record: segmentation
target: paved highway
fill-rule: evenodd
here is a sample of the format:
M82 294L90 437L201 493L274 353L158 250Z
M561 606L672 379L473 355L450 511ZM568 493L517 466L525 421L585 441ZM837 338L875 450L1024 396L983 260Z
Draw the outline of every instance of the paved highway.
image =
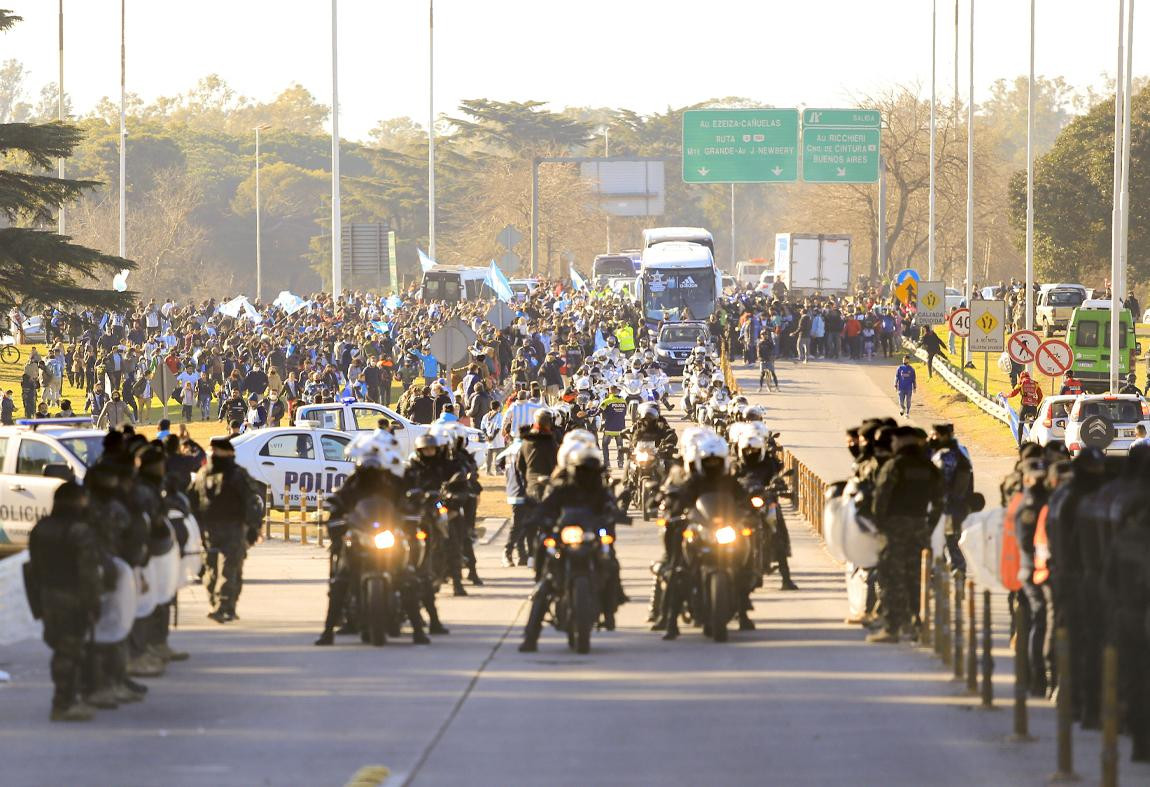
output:
M1054 767L1052 712L1035 708L1032 726L1040 741L1027 745L1005 744L1009 712L980 713L934 659L913 647L864 645L861 630L842 624L845 609L841 572L801 523L793 522L797 593L781 593L775 576L755 598L756 632L733 634L729 644L714 644L692 629L670 644L645 629L650 564L659 554L658 530L649 522L621 529L619 545L629 603L620 613L618 631L594 634L591 655L577 657L554 631L545 632L537 654L516 652L530 583L525 569L498 569L499 543L479 548L486 585L465 599L441 598L441 611L452 633L420 649L404 641L377 650L347 640L331 649L312 647L325 606L326 556L319 548L275 541L257 547L248 562L239 622L223 628L207 620L203 592L185 591L175 644L193 654L152 685L149 699L75 726L48 725L47 649L35 642L0 652L0 668L12 673L12 684L0 688L0 739L4 785L83 784L342 785L367 765L388 768L388 785L467 783L472 785L701 784L1042 784ZM894 411L887 367L780 364L785 392L760 398L769 405L769 420L811 467L834 478L848 469L841 431L867 414ZM1078 733L1079 772L1097 774L1097 745L1094 736ZM1002 706L1009 687L1009 664L1000 651L996 690ZM975 458L983 485L993 462ZM1122 762L1124 776L1150 778Z

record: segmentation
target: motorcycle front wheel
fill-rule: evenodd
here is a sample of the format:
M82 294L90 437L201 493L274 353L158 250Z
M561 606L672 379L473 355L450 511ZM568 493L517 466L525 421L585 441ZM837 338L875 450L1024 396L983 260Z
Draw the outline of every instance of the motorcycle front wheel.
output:
M370 643L374 646L382 646L386 644L390 616L389 611L389 594L386 581L381 577L371 577L365 581L365 604L366 620Z
M572 607L568 622L569 628L569 643L573 635L575 650L581 654L589 653L591 632L596 616L590 576L580 576L573 581L572 588Z
M715 571L710 578L710 610L709 627L711 635L715 642L726 642L728 638L727 624L730 618L731 600L731 589L730 580L726 573L721 571Z

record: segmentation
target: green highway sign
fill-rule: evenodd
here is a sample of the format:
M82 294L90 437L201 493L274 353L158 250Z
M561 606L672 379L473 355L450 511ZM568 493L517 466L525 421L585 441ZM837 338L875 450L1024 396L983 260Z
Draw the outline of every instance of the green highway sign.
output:
M878 181L879 169L881 116L878 110L846 109L805 109L803 113L802 144L803 181L815 183L873 183Z
M683 115L682 138L683 181L689 183L795 182L798 177L799 122L797 109L707 109L685 111Z

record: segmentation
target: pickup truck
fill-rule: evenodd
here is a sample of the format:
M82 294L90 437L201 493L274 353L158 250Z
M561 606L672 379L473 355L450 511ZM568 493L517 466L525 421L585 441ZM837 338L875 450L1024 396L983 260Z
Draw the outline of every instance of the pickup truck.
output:
M67 479L82 480L88 466L95 462L103 452L104 430L92 429L90 417L57 419L25 419L12 426L0 426L0 556L25 549L31 529L38 519L51 511L54 492Z
M1055 331L1065 331L1075 308L1081 305L1087 298L1086 288L1079 284L1055 284L1041 286L1035 302L1035 324L1048 337L1053 335Z
M374 403L357 401L304 405L296 411L294 424L312 423L320 428L352 433L359 431L372 431L378 428L381 417L388 420L405 456L413 452L415 440L428 431L429 426L414 423L388 407ZM485 465L488 445L479 429L463 427L468 435L468 449L480 467Z

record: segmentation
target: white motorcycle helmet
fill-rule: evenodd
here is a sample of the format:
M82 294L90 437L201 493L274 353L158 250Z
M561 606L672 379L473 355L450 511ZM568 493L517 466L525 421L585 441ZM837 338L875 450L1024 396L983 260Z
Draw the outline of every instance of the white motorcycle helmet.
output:
M752 456L760 461L766 458L767 450L767 442L763 435L759 430L751 428L740 430L737 444L740 457L745 457Z
M397 478L402 480L405 476L406 464L401 452L396 448L389 448L379 454L379 467Z
M387 451L395 449L398 445L393 435L382 430L358 434L345 448L345 458L353 462L359 467L382 467L381 455Z
M684 464L694 475L712 475L725 474L729 466L729 448L727 442L709 427L692 427L684 432L682 440L682 456Z
M565 435L557 453L557 466L564 469L572 468L587 461L587 454L593 454L597 462L601 463L601 452L593 434L589 431L584 429L575 429Z

